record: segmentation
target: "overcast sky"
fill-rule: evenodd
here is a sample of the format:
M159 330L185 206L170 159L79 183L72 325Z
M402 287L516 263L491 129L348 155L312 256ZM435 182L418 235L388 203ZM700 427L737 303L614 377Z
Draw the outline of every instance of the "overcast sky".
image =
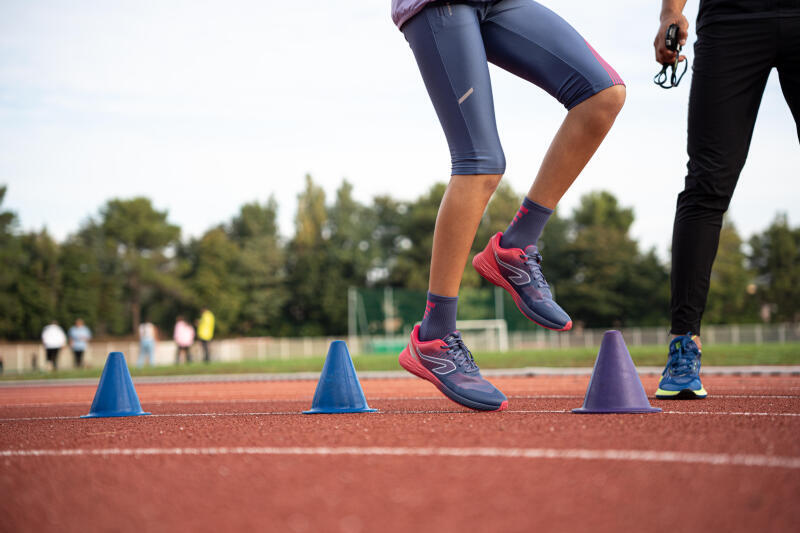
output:
M390 0L303 1L242 0L184 1L104 0L86 1L1 0L0 5L0 182L9 186L4 207L18 212L23 229L47 229L59 239L74 231L109 198L146 195L189 235L198 235L211 226L229 219L243 203L275 196L280 204L281 233L291 235L296 199L307 172L331 195L345 177L354 184L357 198L366 202L380 193L410 200L449 176L449 152L407 43L389 19ZM622 76L628 85L628 101L607 141L560 204L568 213L587 190L607 189L635 211L634 236L666 258L676 195L682 188L685 171L686 108L691 71L678 89L664 91L651 83L656 70L652 47L660 2L636 0L549 0L542 2L568 20ZM749 156L729 214L745 236L764 229L779 211L788 213L792 225L800 220L800 151L795 126L773 70L765 92ZM497 119L508 162L506 179L521 194L527 190L547 147L566 111L539 88L492 67ZM685 11L693 25L699 0L689 0ZM691 28L688 56L695 38Z

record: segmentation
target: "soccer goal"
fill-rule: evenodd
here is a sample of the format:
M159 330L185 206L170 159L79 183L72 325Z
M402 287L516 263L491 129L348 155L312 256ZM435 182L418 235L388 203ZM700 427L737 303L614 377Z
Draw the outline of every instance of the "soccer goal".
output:
M506 352L509 348L509 339L507 325L505 319L486 319L482 320L467 320L457 321L457 327L465 341L472 351L495 351Z
M421 317L425 304L425 292L387 287L379 288L352 288L348 289L348 336L352 351L356 353L397 353L408 343L408 334ZM474 290L464 291L463 310L467 316L457 321L457 327L472 351L507 351L509 347L508 325L503 315L502 301L492 289Z

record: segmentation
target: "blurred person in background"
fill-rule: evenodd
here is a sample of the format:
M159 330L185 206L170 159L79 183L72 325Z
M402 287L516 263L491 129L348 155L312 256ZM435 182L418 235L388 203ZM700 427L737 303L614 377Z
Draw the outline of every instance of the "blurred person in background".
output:
M203 307L200 318L197 324L197 337L200 339L204 355L204 362L209 364L210 360L209 343L213 339L215 323L215 318L212 312L207 307Z
M155 325L146 319L139 326L138 332L140 343L140 351L137 363L138 368L142 368L146 361L148 366L152 366L156 340L157 340L157 329Z
M195 329L185 320L183 316L177 316L175 327L174 326L173 338L177 346L175 364L180 364L180 356L182 351L185 352L185 361L190 364L191 360L191 347L193 344L195 337Z
M67 342L67 338L64 330L60 327L56 321L52 321L51 323L44 327L41 335L41 339L45 349L47 359L52 365L52 370L57 371L57 361L60 350Z
M85 324L81 318L77 318L73 326L68 331L69 343L74 355L74 362L75 368L81 368L83 365L83 355L87 348L87 343L92 337L91 331Z

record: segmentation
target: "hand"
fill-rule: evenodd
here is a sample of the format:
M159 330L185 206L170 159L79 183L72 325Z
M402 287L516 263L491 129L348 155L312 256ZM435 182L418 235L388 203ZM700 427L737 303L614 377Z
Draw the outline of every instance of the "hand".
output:
M676 58L677 52L668 50L665 45L665 37L668 27L672 24L677 24L679 28L678 35L679 45L684 46L688 36L688 20L681 12L662 14L660 27L654 40L655 56L657 62L663 65L674 63ZM685 55L680 55L678 59L682 61L686 59Z

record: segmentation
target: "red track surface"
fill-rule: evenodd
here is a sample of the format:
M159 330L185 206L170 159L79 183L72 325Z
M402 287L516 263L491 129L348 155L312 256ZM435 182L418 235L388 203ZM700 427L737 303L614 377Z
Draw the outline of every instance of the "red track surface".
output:
M143 407L158 416L90 420L74 418L89 411L95 387L0 387L0 531L216 531L245 530L298 532L439 531L671 531L798 531L800 522L800 377L706 377L704 383L712 396L703 401L651 402L666 413L642 415L575 415L565 411L581 405L588 377L493 379L510 398L508 412L474 414L442 398L430 384L417 380L362 380L369 403L381 413L348 415L299 415L300 410L309 408L315 382L214 383L137 386ZM30 450L63 450L71 455L30 456ZM644 378L646 390L655 391L655 378Z

